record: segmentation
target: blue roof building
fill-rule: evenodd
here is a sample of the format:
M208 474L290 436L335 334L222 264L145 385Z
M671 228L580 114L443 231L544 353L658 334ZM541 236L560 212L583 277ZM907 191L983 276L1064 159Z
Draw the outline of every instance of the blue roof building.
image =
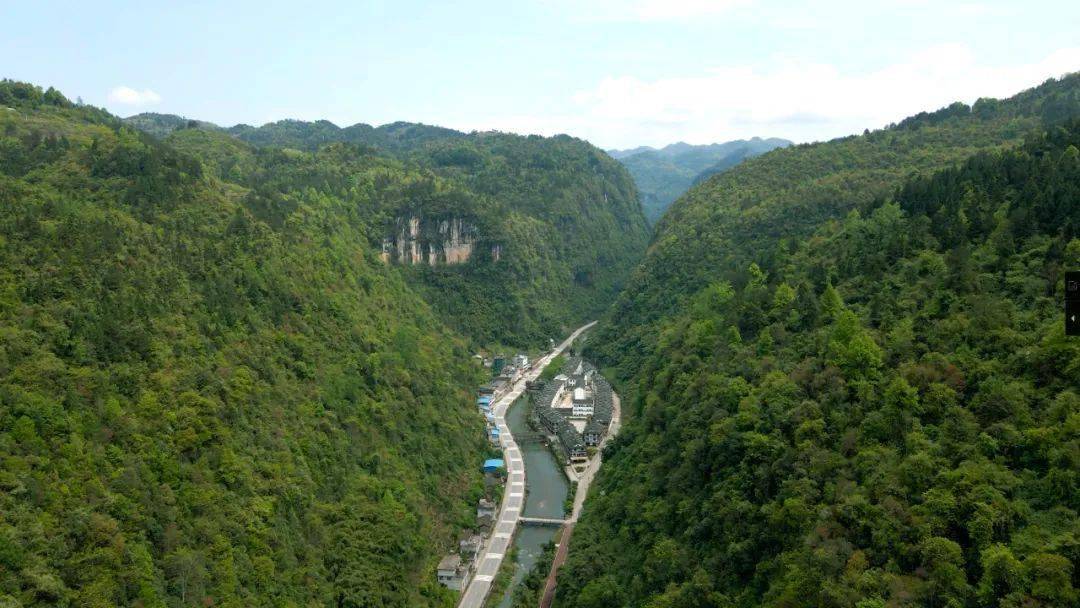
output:
M501 469L505 468L505 462L501 459L488 459L484 461L483 470L485 473L490 472L495 472Z

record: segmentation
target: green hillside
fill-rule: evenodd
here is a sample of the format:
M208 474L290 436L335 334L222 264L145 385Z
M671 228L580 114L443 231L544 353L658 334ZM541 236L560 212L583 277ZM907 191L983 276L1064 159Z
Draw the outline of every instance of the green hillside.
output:
M397 123L374 130L382 135L362 146L338 143L304 152L271 144L253 147L221 130L182 127L171 132L167 141L206 162L219 177L264 192L269 181L275 183L268 199L297 188L328 188L368 218L367 240L377 248L388 238L393 260L450 327L482 344L542 345L604 312L645 250L649 233L632 182L625 169L587 142L566 136L547 138L491 133L465 135L444 129ZM448 235L437 232L455 221L465 229L472 253L465 264L427 263L428 248L442 249ZM357 190L354 162L366 166L375 160L388 171L406 173L406 180L372 183L378 194ZM335 128L332 124L285 121L260 128L289 126L301 135L264 141L290 142L290 148L307 148L298 142L319 140L319 128ZM401 232L413 218L419 223L417 237L403 239L422 249L420 264L398 258ZM285 167L296 175L284 181L277 175ZM442 131L457 135L436 138Z
M661 222L647 257L591 342L591 354L618 373L631 419L609 450L559 578L558 606L740 607L1075 606L1080 585L1080 479L1080 342L1065 339L1062 326L1063 270L1080 268L1080 123L1060 124L1080 114L1080 76L1073 75L1003 100L981 100L971 108L958 104L866 135L776 151L712 178L677 202Z
M557 337L603 313L620 291L647 246L649 232L631 179L624 168L588 142L567 136L543 137L490 133L433 143L414 152L409 159L497 204L498 212L486 220L496 227L490 240L501 248L501 258L497 264L484 257L475 264L413 268L428 288L429 300L461 329L483 341L509 335L534 343ZM503 286L505 293L494 291L493 286Z
M749 160L693 188L670 208L658 225L648 252L608 315L619 321L598 329L598 355L624 367L624 379L634 373L655 344L659 324L680 309L692 294L720 279L743 285L748 280L751 261L768 273L776 271L800 240L808 238L819 225L889 196L909 175L934 171L962 161L976 153L1016 145L1032 130L1080 115L1080 74L1049 82L1005 100L981 99L971 107L961 104L911 117L889 128L817 144L800 144Z
M205 130L222 131L242 141L261 147L278 147L312 151L331 143L346 143L377 147L389 152L407 150L435 140L465 137L464 133L447 128L408 122L396 122L376 127L362 123L342 128L327 120L307 121L288 119L267 123L258 127L245 124L240 124L225 128L209 122L192 120L176 115L147 112L122 119L130 126L159 137L164 137L173 132L194 126Z
M202 163L183 149L199 142L162 143L93 108L75 107L57 93L5 80L0 89L0 461L0 605L51 606L392 606L453 605L452 595L434 584L433 565L463 525L470 523L480 481L476 465L485 452L482 425L475 415L472 390L480 378L465 343L447 328L396 269L381 262L369 240L381 230L362 210L419 178L395 164L352 149L328 150L336 164L318 165L320 157L219 146L219 163ZM340 167L347 167L352 191L338 192L329 178Z
M791 145L791 141L775 138L762 139L756 137L748 140L736 140L720 144L692 145L680 142L656 149L646 147L629 150L613 150L608 152L628 168L640 193L643 210L650 223L656 223L670 204L701 179L726 170L749 158L760 155L773 149Z

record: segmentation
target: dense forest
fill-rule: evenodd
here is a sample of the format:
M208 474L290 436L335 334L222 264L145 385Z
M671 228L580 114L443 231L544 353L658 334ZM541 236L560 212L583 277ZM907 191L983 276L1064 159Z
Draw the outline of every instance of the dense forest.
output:
M366 224L355 206L325 190L280 197L272 209L260 190L224 183L195 158L125 126L102 111L74 106L57 93L5 81L0 92L0 349L0 485L0 596L7 604L64 606L279 605L333 604L343 606L447 605L452 599L429 576L437 553L469 518L471 501L480 491L475 464L484 451L482 429L470 401L478 377L464 342L442 327L428 305L366 243ZM387 178L376 160L354 178L369 185ZM291 163L275 154L265 161L287 170Z
M564 206L579 205L597 217L599 242L628 226L628 243L645 243L644 219L638 215L612 220L604 202L637 207L630 179L618 165L578 140L507 138L476 144L483 172L470 173L451 161L435 163L439 150L417 150L413 160L366 145L339 141L311 149L255 146L224 130L183 119L154 137L101 110L73 103L55 90L5 80L0 85L0 462L0 605L97 606L449 606L456 595L435 584L434 565L462 528L475 524L474 502L483 489L478 464L490 449L472 399L484 374L471 358L478 341L531 343L560 330L539 323L574 319L604 303L524 302L526 279L536 273L549 282L583 276L576 294L591 299L587 281L617 290L613 269L592 269L578 239L573 245L507 241L501 264L461 264L445 272L384 262L379 245L402 212L469 214L488 239L509 239L506 228L548 237ZM477 306L506 312L479 336L455 330L473 322L458 315L460 293L440 294L435 284L476 277ZM536 161L528 168L500 166L514 154ZM500 189L487 184L501 172L520 179ZM551 316L520 319L534 306ZM626 245L627 269L634 259L633 245ZM551 271L533 265L534 256L551 265Z
M394 224L412 216L428 221L460 219L477 230L474 256L467 265L417 264L404 273L412 284L420 287L445 324L483 344L543 345L571 328L599 315L617 294L643 252L649 235L632 179L618 163L585 141L566 136L547 138L497 133L465 133L411 123L395 123L375 128L362 124L341 129L328 122L281 121L256 128L239 126L227 130L169 115L141 114L124 120L150 133L167 133L169 140L224 170L223 178L244 183L252 177L244 168L255 151L243 141L297 160L311 154L309 176L297 184L304 187L328 185L347 199L353 187L350 167L340 164L340 150L362 149L382 158L389 170L409 172L408 186L380 196L379 207L362 211L380 217L369 237L374 245L394 231ZM367 207L367 198L356 203Z
M655 223L670 205L693 185L713 175L723 172L745 160L777 148L789 146L793 142L778 138L764 139L756 137L746 140L736 140L723 143L703 145L693 145L682 142L671 144L660 149L642 147L626 150L610 150L609 154L620 161L628 169L639 191L643 210L649 223Z
M778 150L710 179L676 203L661 222L649 254L591 342L589 351L620 380L629 421L607 452L559 580L558 606L737 607L1068 607L1080 603L1080 341L1064 338L1062 271L1080 267L1080 122L1080 75L1072 75L1006 99L956 105L860 136Z

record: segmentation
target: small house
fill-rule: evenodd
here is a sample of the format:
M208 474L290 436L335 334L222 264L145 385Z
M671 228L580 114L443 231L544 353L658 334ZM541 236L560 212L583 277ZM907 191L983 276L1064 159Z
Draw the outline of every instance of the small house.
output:
M477 554L481 548L483 540L479 534L473 534L459 541L459 553L463 556L471 558Z
M483 498L478 501L477 512L477 517L481 519L486 517L487 518L493 520L496 512L497 506L495 502Z
M439 583L450 589L460 591L466 586L467 580L467 568L463 563L460 555L454 554L450 554L443 558L438 565L437 570L437 577Z
M592 417L586 425L582 435L583 441L587 447L594 447L599 445L605 433L605 428L599 421Z
M483 473L495 473L505 469L505 463L503 459L494 458L485 460L483 467Z

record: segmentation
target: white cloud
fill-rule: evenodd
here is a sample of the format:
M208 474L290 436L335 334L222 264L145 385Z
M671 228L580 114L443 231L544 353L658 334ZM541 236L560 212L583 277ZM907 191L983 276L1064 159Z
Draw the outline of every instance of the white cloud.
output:
M149 89L145 89L141 91L125 86L119 86L112 89L108 95L108 101L114 103L126 105L137 106L148 105L160 103L162 99L160 95Z
M630 76L612 76L572 96L571 110L559 115L503 116L476 127L543 133L569 132L604 146L661 145L681 140L697 144L759 135L785 137L798 141L821 140L877 128L924 110L934 110L959 100L970 103L980 97L1006 97L1046 80L1080 69L1080 47L1064 48L1036 61L1006 65L986 65L967 47L956 43L934 46L879 69L862 73L842 73L836 66L777 56L764 65L722 65L695 76L646 80Z

